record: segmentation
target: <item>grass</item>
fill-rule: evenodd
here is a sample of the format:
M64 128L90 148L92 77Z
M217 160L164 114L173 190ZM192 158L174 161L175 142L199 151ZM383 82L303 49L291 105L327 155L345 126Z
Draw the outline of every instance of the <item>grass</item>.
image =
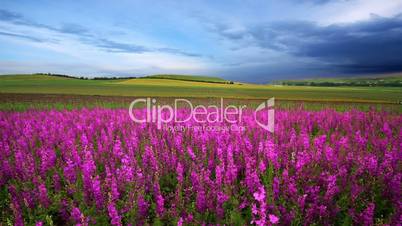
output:
M217 77L205 76L201 76L183 75L171 75L165 74L167 75L153 75L145 77L145 78L160 79L168 79L173 80L190 81L201 82L220 83L230 83L230 81Z
M0 103L0 111L14 111L21 112L26 111L31 109L42 110L69 110L87 108L87 109L100 108L114 109L123 108L127 108L128 104L124 105L120 103L108 102L81 103L64 103L60 102L56 103L34 102L33 103L19 102L10 102L6 103Z
M230 84L193 81L174 80L163 78L150 78L136 79L114 80L86 80L40 75L8 75L6 76L0 76L0 93L50 94L87 95L118 96L141 96L164 97L191 97L195 98L218 97L240 99L263 99L273 97L279 100L327 101L334 102L386 103L396 104L402 102L402 89L395 87L320 87L298 86L261 85L240 83Z
M22 112L30 109L41 110L67 110L87 108L88 109L98 108L119 109L127 109L134 97L112 97L102 96L74 95L22 94L0 94L0 111L17 111ZM295 110L302 109L311 111L315 111L325 109L330 109L341 112L348 111L354 109L365 111L373 109L379 111L385 111L398 114L402 112L402 105L388 104L362 103L325 102L312 102L292 101L280 100L275 102L275 109ZM224 99L224 106L231 105L241 106L245 105L249 108L254 109L265 100L231 99ZM187 98L194 106L199 105L220 105L220 98ZM162 98L157 98L157 104L162 105L169 104L174 106L174 98L164 97ZM145 107L143 104L136 107Z
M310 79L290 80L276 81L275 84L292 85L303 85L326 86L364 86L368 87L373 86L402 87L402 73L392 73L394 74L376 75L359 77L333 78L320 78Z

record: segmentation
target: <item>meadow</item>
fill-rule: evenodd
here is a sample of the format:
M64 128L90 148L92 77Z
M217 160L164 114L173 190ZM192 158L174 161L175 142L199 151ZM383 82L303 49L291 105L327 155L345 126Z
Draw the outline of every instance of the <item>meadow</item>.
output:
M398 104L402 97L402 92L399 88L381 87L293 87L205 81L162 78L121 79L111 80L86 80L40 75L0 76L0 225L260 225L401 225L401 189L402 105ZM129 118L128 107L133 98L155 96L160 104L171 104L175 97L187 98L195 104L216 104L219 97L225 97L225 104L248 105L241 121L232 124L226 121L202 123L192 120L183 123L169 122L160 130L155 123L135 123ZM252 109L269 97L275 97L275 133L269 133L256 123ZM133 110L136 115L146 117L146 110L141 106ZM179 108L179 116L188 113L188 108ZM234 126L246 128L242 130L227 129ZM182 130L173 130L169 127L185 128Z
M375 87L402 87L402 73L392 73L390 74L376 75L368 76L332 78L307 79L295 80L290 80L276 81L275 84L291 85L304 86L342 86Z
M275 133L271 134L256 125L249 111L240 125L247 126L245 131L217 130L204 131L191 129L180 131L158 130L155 124L135 124L129 119L126 108L83 110L0 112L0 151L1 218L3 224L25 225L96 225L200 225L204 224L235 225L307 225L311 224L364 225L383 224L396 225L400 223L401 169L401 116L387 113L351 111L342 113L331 110L313 112L300 110L276 111ZM188 121L184 126L197 126L198 122ZM226 122L217 122L209 126L225 126ZM137 114L146 114L143 109L137 109Z
M0 76L0 93L52 94L89 95L116 96L142 96L165 97L180 97L209 98L218 97L240 99L266 99L273 97L280 100L348 102L361 103L377 103L398 104L402 99L402 89L399 87L320 87L298 86L263 85L240 83L229 84L195 81L190 81L156 78L148 78L119 80L85 80L42 75L14 75L4 76Z

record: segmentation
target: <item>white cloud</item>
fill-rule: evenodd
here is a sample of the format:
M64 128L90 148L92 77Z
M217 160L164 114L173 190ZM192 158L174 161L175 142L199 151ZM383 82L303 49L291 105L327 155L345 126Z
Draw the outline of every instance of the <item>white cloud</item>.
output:
M133 52L118 52L106 51L92 42L97 40L82 41L86 38L77 35L60 32L56 29L49 29L45 27L41 27L31 26L0 21L0 27L10 33L18 35L29 34L30 37L34 37L45 41L32 41L15 37L0 36L3 41L29 47L30 49L34 48L39 51L44 50L53 52L66 57L64 61L56 60L52 60L50 55L46 62L34 61L29 63L21 61L21 66L16 62L2 62L3 70L6 74L5 68L8 68L9 72L27 73L36 72L58 71L58 73L69 73L68 69L70 66L70 71L83 71L94 74L100 71L107 71L111 73L128 72L146 74L149 73L160 73L164 71L186 71L190 72L195 71L202 71L208 68L208 59L204 58L187 56L182 54L165 52L151 51L147 51L139 53ZM167 47L160 43L153 42L154 46L149 47L154 49ZM150 42L145 39L144 42L136 42L141 45ZM38 71L32 71L33 68ZM20 67L15 69L12 67Z
M397 14L402 13L402 0L352 0L348 1L343 1L337 2L337 1L321 6L317 6L319 8L317 16L316 21L321 24L326 25L337 23L348 23L370 19L373 14L384 17L391 17Z

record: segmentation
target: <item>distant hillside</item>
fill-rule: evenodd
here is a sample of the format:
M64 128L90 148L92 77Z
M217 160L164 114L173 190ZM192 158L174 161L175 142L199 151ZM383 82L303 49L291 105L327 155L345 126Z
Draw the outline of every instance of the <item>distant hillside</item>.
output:
M74 76L61 74L47 73L36 73L31 75L39 75L48 76L59 77L76 79L87 80L120 80L129 79L133 79L138 78L133 76L128 77L104 76L100 77L100 76L91 77L83 76Z
M277 81L273 83L275 84L291 86L326 86L330 87L337 86L346 86L377 87L402 87L402 74L398 74L394 75L385 76L365 77L341 78L324 78L314 79L292 80L287 80Z
M152 75L150 76L143 77L141 78L154 79L164 79L177 80L186 81L199 82L218 83L229 84L233 84L233 82L231 81L225 80L221 78L217 77L204 76L200 76L182 75Z
M172 74L172 75L168 74L152 75L142 77L138 77L130 76L129 77L103 76L102 77L98 76L93 77L75 76L61 74L45 73L37 73L32 75L37 75L57 77L68 78L86 80L115 80L138 79L164 79L175 80L186 81L199 82L216 83L229 84L233 84L233 82L218 77L204 76L182 75L176 75ZM31 75L26 75L26 76L30 76Z
M247 99L266 99L274 97L278 100L307 101L319 101L380 103L399 104L402 99L402 89L399 87L324 87L302 86L283 86L261 85L245 83L236 83L232 84L218 83L214 79L212 82L190 81L184 81L172 79L150 78L98 80L92 79L80 79L62 76L53 76L45 74L37 75L0 75L0 95L5 93L30 94L57 94L70 95L90 95L139 97L182 98L204 98Z

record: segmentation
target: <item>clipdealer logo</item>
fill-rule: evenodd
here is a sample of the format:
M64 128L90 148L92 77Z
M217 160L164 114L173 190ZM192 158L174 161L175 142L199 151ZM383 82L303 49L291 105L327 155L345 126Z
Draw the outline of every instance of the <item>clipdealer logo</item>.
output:
M129 107L129 115L132 120L137 123L156 123L158 129L161 129L163 124L166 124L171 122L180 123L184 123L192 119L196 122L201 123L208 123L225 122L233 124L240 123L242 119L243 111L247 106L243 105L238 106L234 105L228 105L224 107L223 98L220 99L220 106L214 105L210 105L206 106L202 105L193 105L192 102L186 99L179 98L174 100L174 106L168 105L162 105L158 104L156 99L148 97L149 98L139 98L132 101ZM272 133L274 132L275 118L275 112L273 108L275 104L275 98L271 98L258 105L254 111L254 119L258 126ZM134 109L139 106L139 104L145 105L146 113L139 118L134 113ZM258 119L257 114L265 109L266 113L267 122L263 122ZM186 111L186 115L179 115L179 109L187 109L190 111ZM187 107L178 107L182 105Z
M275 103L275 99L273 98L271 98L266 101L263 102L255 109L254 114L254 118L258 125L264 129L272 133L274 132L275 118L275 111L273 108ZM265 123L259 121L257 115L257 113L266 108L268 109L267 113L267 117L268 119L267 124L263 124Z

